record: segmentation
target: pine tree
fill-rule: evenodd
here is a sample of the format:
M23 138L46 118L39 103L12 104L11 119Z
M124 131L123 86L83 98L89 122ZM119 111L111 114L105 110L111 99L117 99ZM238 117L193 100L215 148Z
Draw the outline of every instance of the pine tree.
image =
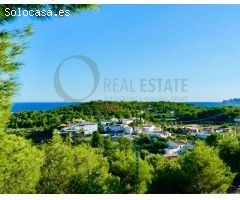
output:
M21 55L26 47L26 41L31 34L31 26L27 26L26 28L20 30L8 31L1 31L0 34L0 132L4 131L5 126L8 121L9 113L11 106L11 98L15 91L17 86L14 75L16 71L22 64L17 59L19 55Z
M35 189L40 177L40 168L42 165L44 160L44 156L42 152L40 152L37 148L32 146L31 143L23 138L14 135L0 134L0 193L8 193L6 194L12 193L16 194L17 193L36 193Z
M15 72L23 65L18 59L18 58L23 52L27 44L27 40L32 33L32 29L30 25L22 29L21 28L13 30L4 30L4 25L10 21L14 20L17 16L7 16L4 14L6 8L13 9L17 10L18 8L30 10L31 9L44 9L46 10L51 9L53 12L53 16L61 10L69 10L73 14L80 14L84 10L91 9L95 9L99 7L97 5L83 4L71 4L67 5L55 4L48 5L48 4L39 5L29 4L30 5L22 4L16 4L18 5L10 4L2 4L0 7L0 133L4 130L8 121L10 113L11 105L11 97L15 94L17 87L15 76ZM42 19L48 18L46 17L36 17Z

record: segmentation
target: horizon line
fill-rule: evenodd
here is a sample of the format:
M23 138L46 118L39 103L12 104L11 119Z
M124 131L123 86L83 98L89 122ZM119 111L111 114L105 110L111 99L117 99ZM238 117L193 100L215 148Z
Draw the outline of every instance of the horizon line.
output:
M79 102L73 101L74 102L58 101L14 101L11 103L88 103L93 101L95 102L99 101L108 102L164 102L181 103L221 103L225 100L219 101L160 101L162 100L156 101L134 101L136 100L128 101L117 101L101 100L93 100L89 101L86 101L82 102L84 101Z

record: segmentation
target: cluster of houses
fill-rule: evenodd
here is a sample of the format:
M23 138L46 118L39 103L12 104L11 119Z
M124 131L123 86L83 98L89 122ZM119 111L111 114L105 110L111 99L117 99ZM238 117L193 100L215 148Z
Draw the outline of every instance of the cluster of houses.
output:
M228 128L215 128L211 126L201 127L198 125L189 125L184 128L184 133L189 134L193 136L196 136L197 138L205 140L207 137L214 133L217 133L224 134L228 132Z
M109 135L114 139L122 136L126 137L131 140L138 136L138 135L142 135L146 134L153 138L160 138L158 137L166 138L170 138L172 133L168 132L162 131L162 129L154 125L148 124L140 126L132 126L132 125L136 119L120 119L112 118L114 119L101 121L100 124L85 121L81 119L75 119L70 122L61 125L61 129L60 134L77 133L81 133L85 135L85 136L93 134L93 132L97 131L101 125L104 131L103 137ZM164 156L170 159L174 158L183 153L188 149L193 149L193 144L181 142L174 142L170 140L168 142L168 147L164 149L165 153Z
M101 126L102 127L104 132L103 136L105 136L109 135L116 138L116 137L123 136L128 136L130 139L132 135L133 136L144 134L149 134L151 138L152 137L162 137L167 138L171 136L171 133L163 131L162 130L161 128L157 127L154 125L148 125L148 124L140 126L132 126L134 122L138 118L124 119L119 119L113 118L110 120L105 120L101 121L98 125L97 123L87 122L81 119L75 119L71 122L69 122L66 124L62 124L60 133L62 134L73 133L82 133L87 136L93 134L93 132L98 131L99 126Z
M188 142L182 141L175 142L171 141L172 133L164 131L161 128L151 124L147 124L139 126L133 126L133 123L139 119L135 118L127 119L121 119L113 118L110 120L102 120L99 124L85 121L81 119L75 119L70 122L66 124L61 125L61 129L60 134L77 133L83 133L85 136L90 135L94 132L99 130L99 125L103 130L103 136L107 136L109 135L114 139L122 136L126 137L131 140L140 135L148 134L152 138L156 138L160 137L169 139L168 142L167 148L164 148L165 152L164 156L170 159L178 156L182 154L187 150L194 148L194 144ZM206 127L201 127L198 125L187 125L182 129L184 134L189 134L196 137L200 139L206 139L210 135L214 133L220 133L225 134L229 129L220 128Z
M131 119L121 119L119 120L115 118L112 119L107 121L101 121L100 124L104 129L104 132L107 132L111 134L112 135L121 134L130 135L128 134L133 134L133 128L129 125L133 123L133 120Z
M130 139L131 139L131 136L142 135L147 134L151 137L160 137L167 138L171 136L171 133L163 131L162 130L161 128L154 126L156 125L147 124L140 126L132 126L133 123L136 118L132 119L124 119L116 120L118 119L113 119L109 121L101 121L100 125L101 124L104 128L104 131L114 137L125 135L126 136Z

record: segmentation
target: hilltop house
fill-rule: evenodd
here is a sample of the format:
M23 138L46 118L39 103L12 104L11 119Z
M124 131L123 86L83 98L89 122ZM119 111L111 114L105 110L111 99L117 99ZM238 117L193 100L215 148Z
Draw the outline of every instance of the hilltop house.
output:
M175 157L182 154L187 150L193 149L194 147L194 145L190 143L187 143L179 141L177 142L169 141L168 143L168 147L164 149L165 153L164 156L167 157L172 158L170 157Z

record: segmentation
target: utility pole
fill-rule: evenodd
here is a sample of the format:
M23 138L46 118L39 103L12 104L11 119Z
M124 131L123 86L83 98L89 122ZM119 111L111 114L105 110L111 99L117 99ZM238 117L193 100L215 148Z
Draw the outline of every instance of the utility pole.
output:
M139 156L138 145L136 145L136 170L135 185L135 193L138 194L139 190L139 183L140 171L139 160Z

